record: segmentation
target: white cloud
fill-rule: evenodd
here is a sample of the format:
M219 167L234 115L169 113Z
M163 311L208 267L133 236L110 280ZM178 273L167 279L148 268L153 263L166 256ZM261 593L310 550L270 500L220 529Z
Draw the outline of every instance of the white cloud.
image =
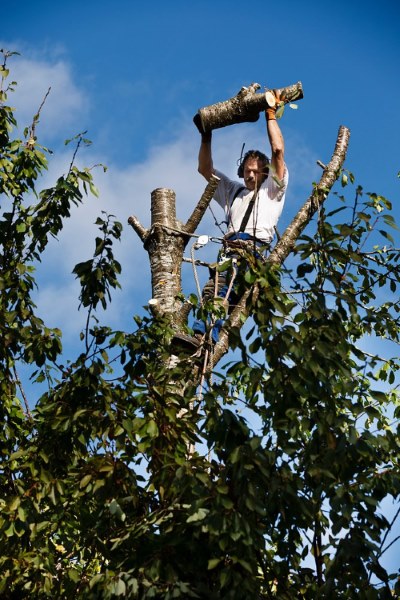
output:
M9 81L16 81L17 85L14 92L9 94L8 101L17 108L15 115L21 131L32 124L33 116L37 113L50 87L50 91L41 110L40 121L37 127L37 134L49 141L58 140L61 133L89 110L89 100L74 81L70 65L66 61L59 57L50 61L45 58L38 57L33 59L22 56L13 56L8 59L8 66L10 70Z
M114 215L124 226L122 241L115 244L115 253L123 268L123 291L117 293L107 313L107 322L123 327L122 320L140 312L151 294L150 274L146 252L136 234L127 223L128 216L135 214L146 228L150 226L151 191L160 187L173 189L176 193L177 217L183 221L187 219L204 190L206 183L197 171L197 158L200 136L191 121L175 131L175 137L164 145L153 145L145 159L122 168L117 164L107 161L107 156L97 156L95 147L85 148L78 156L78 164L88 166L106 162L108 169L104 174L101 168L93 171L95 182L100 191L100 198L88 197L82 206L74 208L57 241L52 240L38 268L40 291L37 297L39 311L49 326L57 326L74 335L84 322L83 313L75 316L79 286L71 272L76 263L91 258L94 247L94 238L99 233L93 223L103 210ZM39 106L48 87L53 87L46 102L38 129L39 140L48 137L60 141L63 129L71 130L90 105L90 101L75 82L69 64L59 55L55 60L15 58L12 67L12 78L19 82L12 104L17 106L19 121L28 124ZM229 176L235 177L243 141L247 141L245 151L251 148L259 148L269 153L264 121L261 117L258 124L244 124L213 132L213 149L215 165ZM289 131L285 132L288 162L291 173L291 194L306 182L310 188L310 169L314 169L315 161L305 144ZM40 182L39 189L53 185L57 178L68 169L75 148L56 145L49 161L49 169ZM197 231L217 236L221 235L209 211ZM204 260L213 260L218 250L217 245L209 244L198 256ZM191 268L189 265L182 267L186 285L195 289ZM308 189L306 194L296 200L296 206L287 205L292 217L309 193ZM222 221L223 213L215 203L212 208L217 219ZM206 279L208 274L201 272L201 278Z

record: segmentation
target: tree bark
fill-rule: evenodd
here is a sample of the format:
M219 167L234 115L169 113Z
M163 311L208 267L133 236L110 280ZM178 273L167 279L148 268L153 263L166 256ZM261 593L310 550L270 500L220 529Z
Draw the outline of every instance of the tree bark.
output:
M163 188L158 188L151 193L151 226L150 230L145 229L135 216L131 216L128 220L142 241L149 255L152 281L152 297L150 304L154 312L175 314L177 299L181 291L181 267L183 251L187 241L187 237L183 235L183 225L176 219L175 191Z
M201 220L211 200L219 182L219 178L213 175L192 214L185 225L176 218L176 209L175 194L173 190L158 188L151 193L151 230L146 229L135 216L129 217L128 222L136 232L142 241L149 255L152 281L152 297L149 303L151 310L156 314L170 315L173 324L180 325L184 317L190 311L190 305L182 307L181 292L181 267L183 260L183 253L186 246Z
M301 81L297 83L283 88L272 90L268 90L264 93L255 93L261 87L258 83L254 83L247 87L243 87L236 96L225 101L199 109L198 113L194 116L193 120L200 133L203 133L237 123L248 122L254 122L258 120L260 112L271 106L276 105L275 98L278 94L282 102L286 104L303 98L303 91Z

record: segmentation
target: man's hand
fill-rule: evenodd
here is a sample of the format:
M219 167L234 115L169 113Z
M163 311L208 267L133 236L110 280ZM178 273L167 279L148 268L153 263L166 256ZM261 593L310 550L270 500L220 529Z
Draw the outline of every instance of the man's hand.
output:
M285 172L284 153L284 140L279 126L276 119L280 116L278 112L284 104L283 99L280 95L278 90L274 90L270 92L275 102L274 106L269 106L265 111L267 126L267 131L271 148L271 164L274 172L278 179L282 181ZM272 105L272 101L268 103Z
M269 105L265 111L266 121L272 120L276 120L277 116L276 114L278 109L280 108L282 104L279 90L270 90L267 92L268 96L267 100Z

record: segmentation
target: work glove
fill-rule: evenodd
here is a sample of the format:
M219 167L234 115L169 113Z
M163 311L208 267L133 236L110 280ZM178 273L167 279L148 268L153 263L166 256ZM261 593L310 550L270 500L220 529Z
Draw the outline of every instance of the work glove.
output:
M276 89L274 90L268 90L267 95L268 93L267 100L270 105L275 100L274 106L269 106L265 111L266 121L275 120L280 117L282 113L280 110L283 105L283 100L281 102L280 91Z

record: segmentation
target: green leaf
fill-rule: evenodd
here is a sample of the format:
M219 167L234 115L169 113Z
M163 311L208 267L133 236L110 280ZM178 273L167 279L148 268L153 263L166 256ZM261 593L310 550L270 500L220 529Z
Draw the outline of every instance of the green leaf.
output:
M81 480L79 484L80 489L87 487L87 486L92 479L92 475L90 474L86 474Z
M121 508L120 504L118 503L116 499L114 499L110 502L109 506L109 510L111 514L115 516L123 522L125 521L126 517L126 515Z
M210 570L215 569L222 561L222 559L220 558L211 558L213 559L209 559L207 569Z
M21 502L21 498L19 496L15 496L9 505L9 509L11 512L15 511L19 507Z
M15 532L14 527L14 523L11 523L7 529L4 532L7 537L11 537L13 536Z
M234 448L229 457L231 463L234 464L239 461L241 449L239 445L238 447Z
M119 579L114 583L113 588L113 593L117 596L125 596L126 594L126 586L125 582L121 579Z
M188 523L194 522L201 521L205 519L209 512L209 509L199 508L196 512L189 516L186 521Z
M146 431L150 438L154 438L158 436L158 427L155 421L154 420L150 420L147 424L146 427Z

